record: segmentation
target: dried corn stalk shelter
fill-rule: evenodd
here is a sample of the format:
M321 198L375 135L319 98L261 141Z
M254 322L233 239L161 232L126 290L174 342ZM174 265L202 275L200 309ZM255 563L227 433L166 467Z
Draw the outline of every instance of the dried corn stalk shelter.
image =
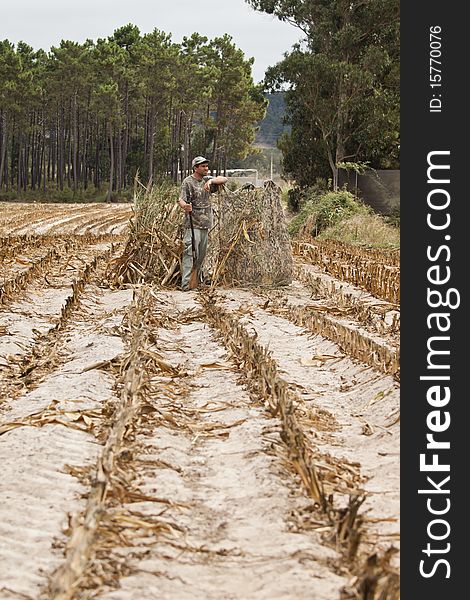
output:
M259 285L268 286L287 285L292 281L293 271L292 249L280 199L281 189L274 184L269 184L261 188L233 192L222 186L211 196L214 213L214 225L210 233L209 249L204 268L212 276L213 284L234 285ZM158 186L149 191L137 181L134 197L134 214L130 221L129 239L122 255L111 264L108 278L118 284L151 281L164 286L178 285L181 273L183 213L176 204L178 189L172 186Z
M270 181L263 188L243 189L234 192L222 187L213 199L215 223L210 235L210 247L207 259L207 267L212 273L212 278L215 283L222 283L226 285L253 285L270 286L287 285L291 283L293 275L293 261L291 244L285 221L281 200L281 189Z

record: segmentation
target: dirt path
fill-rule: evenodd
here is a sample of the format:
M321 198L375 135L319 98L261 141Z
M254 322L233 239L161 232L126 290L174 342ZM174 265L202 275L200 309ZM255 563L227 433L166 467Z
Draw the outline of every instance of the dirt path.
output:
M397 377L399 316L397 307L298 261L296 282L282 291L225 290L184 293L141 286L112 291L106 284L106 261L123 246L118 230L115 240L64 248L24 283L6 291L0 315L0 368L3 401L0 405L0 458L3 469L0 515L0 598L226 599L315 597L323 600L372 597L397 598L397 578L399 537L399 382ZM100 211L94 233L116 232L124 216L116 210L115 220ZM2 263L4 281L12 281L21 266L10 257ZM364 560L376 554L378 566L364 570ZM81 218L67 222L82 228Z

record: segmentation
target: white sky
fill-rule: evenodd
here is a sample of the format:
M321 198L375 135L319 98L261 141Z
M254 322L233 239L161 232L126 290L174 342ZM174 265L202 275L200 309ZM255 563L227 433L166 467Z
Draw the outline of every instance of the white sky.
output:
M266 68L282 60L283 56L301 37L300 30L269 15L255 11L243 0L4 0L0 0L0 6L5 3L0 18L0 39L7 39L15 44L21 40L29 44L35 49L42 48L47 51L53 46L57 46L62 39L82 42L89 38L94 40L111 36L114 30L129 23L136 25L143 34L156 28L172 35L172 41L179 43L183 36L189 36L195 31L210 39L228 33L237 47L241 48L247 58L254 57L253 75L255 82L262 81Z

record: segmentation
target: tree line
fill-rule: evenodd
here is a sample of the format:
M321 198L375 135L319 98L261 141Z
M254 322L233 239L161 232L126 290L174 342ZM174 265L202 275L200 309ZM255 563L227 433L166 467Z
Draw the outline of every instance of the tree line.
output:
M228 34L211 40L196 33L177 44L171 41L171 36L157 29L143 36L135 25L129 24L116 30L109 38L81 43L65 40L48 52L42 50L34 51L27 43L19 42L16 46L7 40L0 41L0 190L26 191L70 188L74 191L105 187L108 199L130 185L137 173L150 186L156 177L169 176L175 181L189 173L191 158L197 154L208 155L213 171L220 172L227 168L231 160L245 157L251 150L255 135L255 125L264 117L267 104L260 85L253 84L251 70L254 59L247 59Z
M246 0L253 8L274 15L298 28L302 33L302 41L294 46L282 61L268 69L265 79L266 90L285 90L286 118L292 130L284 133L278 143L283 153L284 171L302 187L311 185L320 177L329 177L335 190L338 185L338 169L366 165L375 168L399 168L399 25L400 5L398 0Z

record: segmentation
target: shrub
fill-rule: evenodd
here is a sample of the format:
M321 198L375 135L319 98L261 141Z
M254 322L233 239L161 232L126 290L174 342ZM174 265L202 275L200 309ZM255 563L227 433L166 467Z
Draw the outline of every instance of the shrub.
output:
M289 225L289 233L292 235L305 234L315 237L329 227L331 227L343 220L358 214L370 214L371 210L357 199L349 192L344 190L335 192L329 192L318 195L318 189L313 188L310 192L308 200L301 209L298 215L293 218Z
M385 219L388 224L394 227L399 228L400 226L400 207L398 206L399 207L394 207L391 212L391 214L386 216Z

